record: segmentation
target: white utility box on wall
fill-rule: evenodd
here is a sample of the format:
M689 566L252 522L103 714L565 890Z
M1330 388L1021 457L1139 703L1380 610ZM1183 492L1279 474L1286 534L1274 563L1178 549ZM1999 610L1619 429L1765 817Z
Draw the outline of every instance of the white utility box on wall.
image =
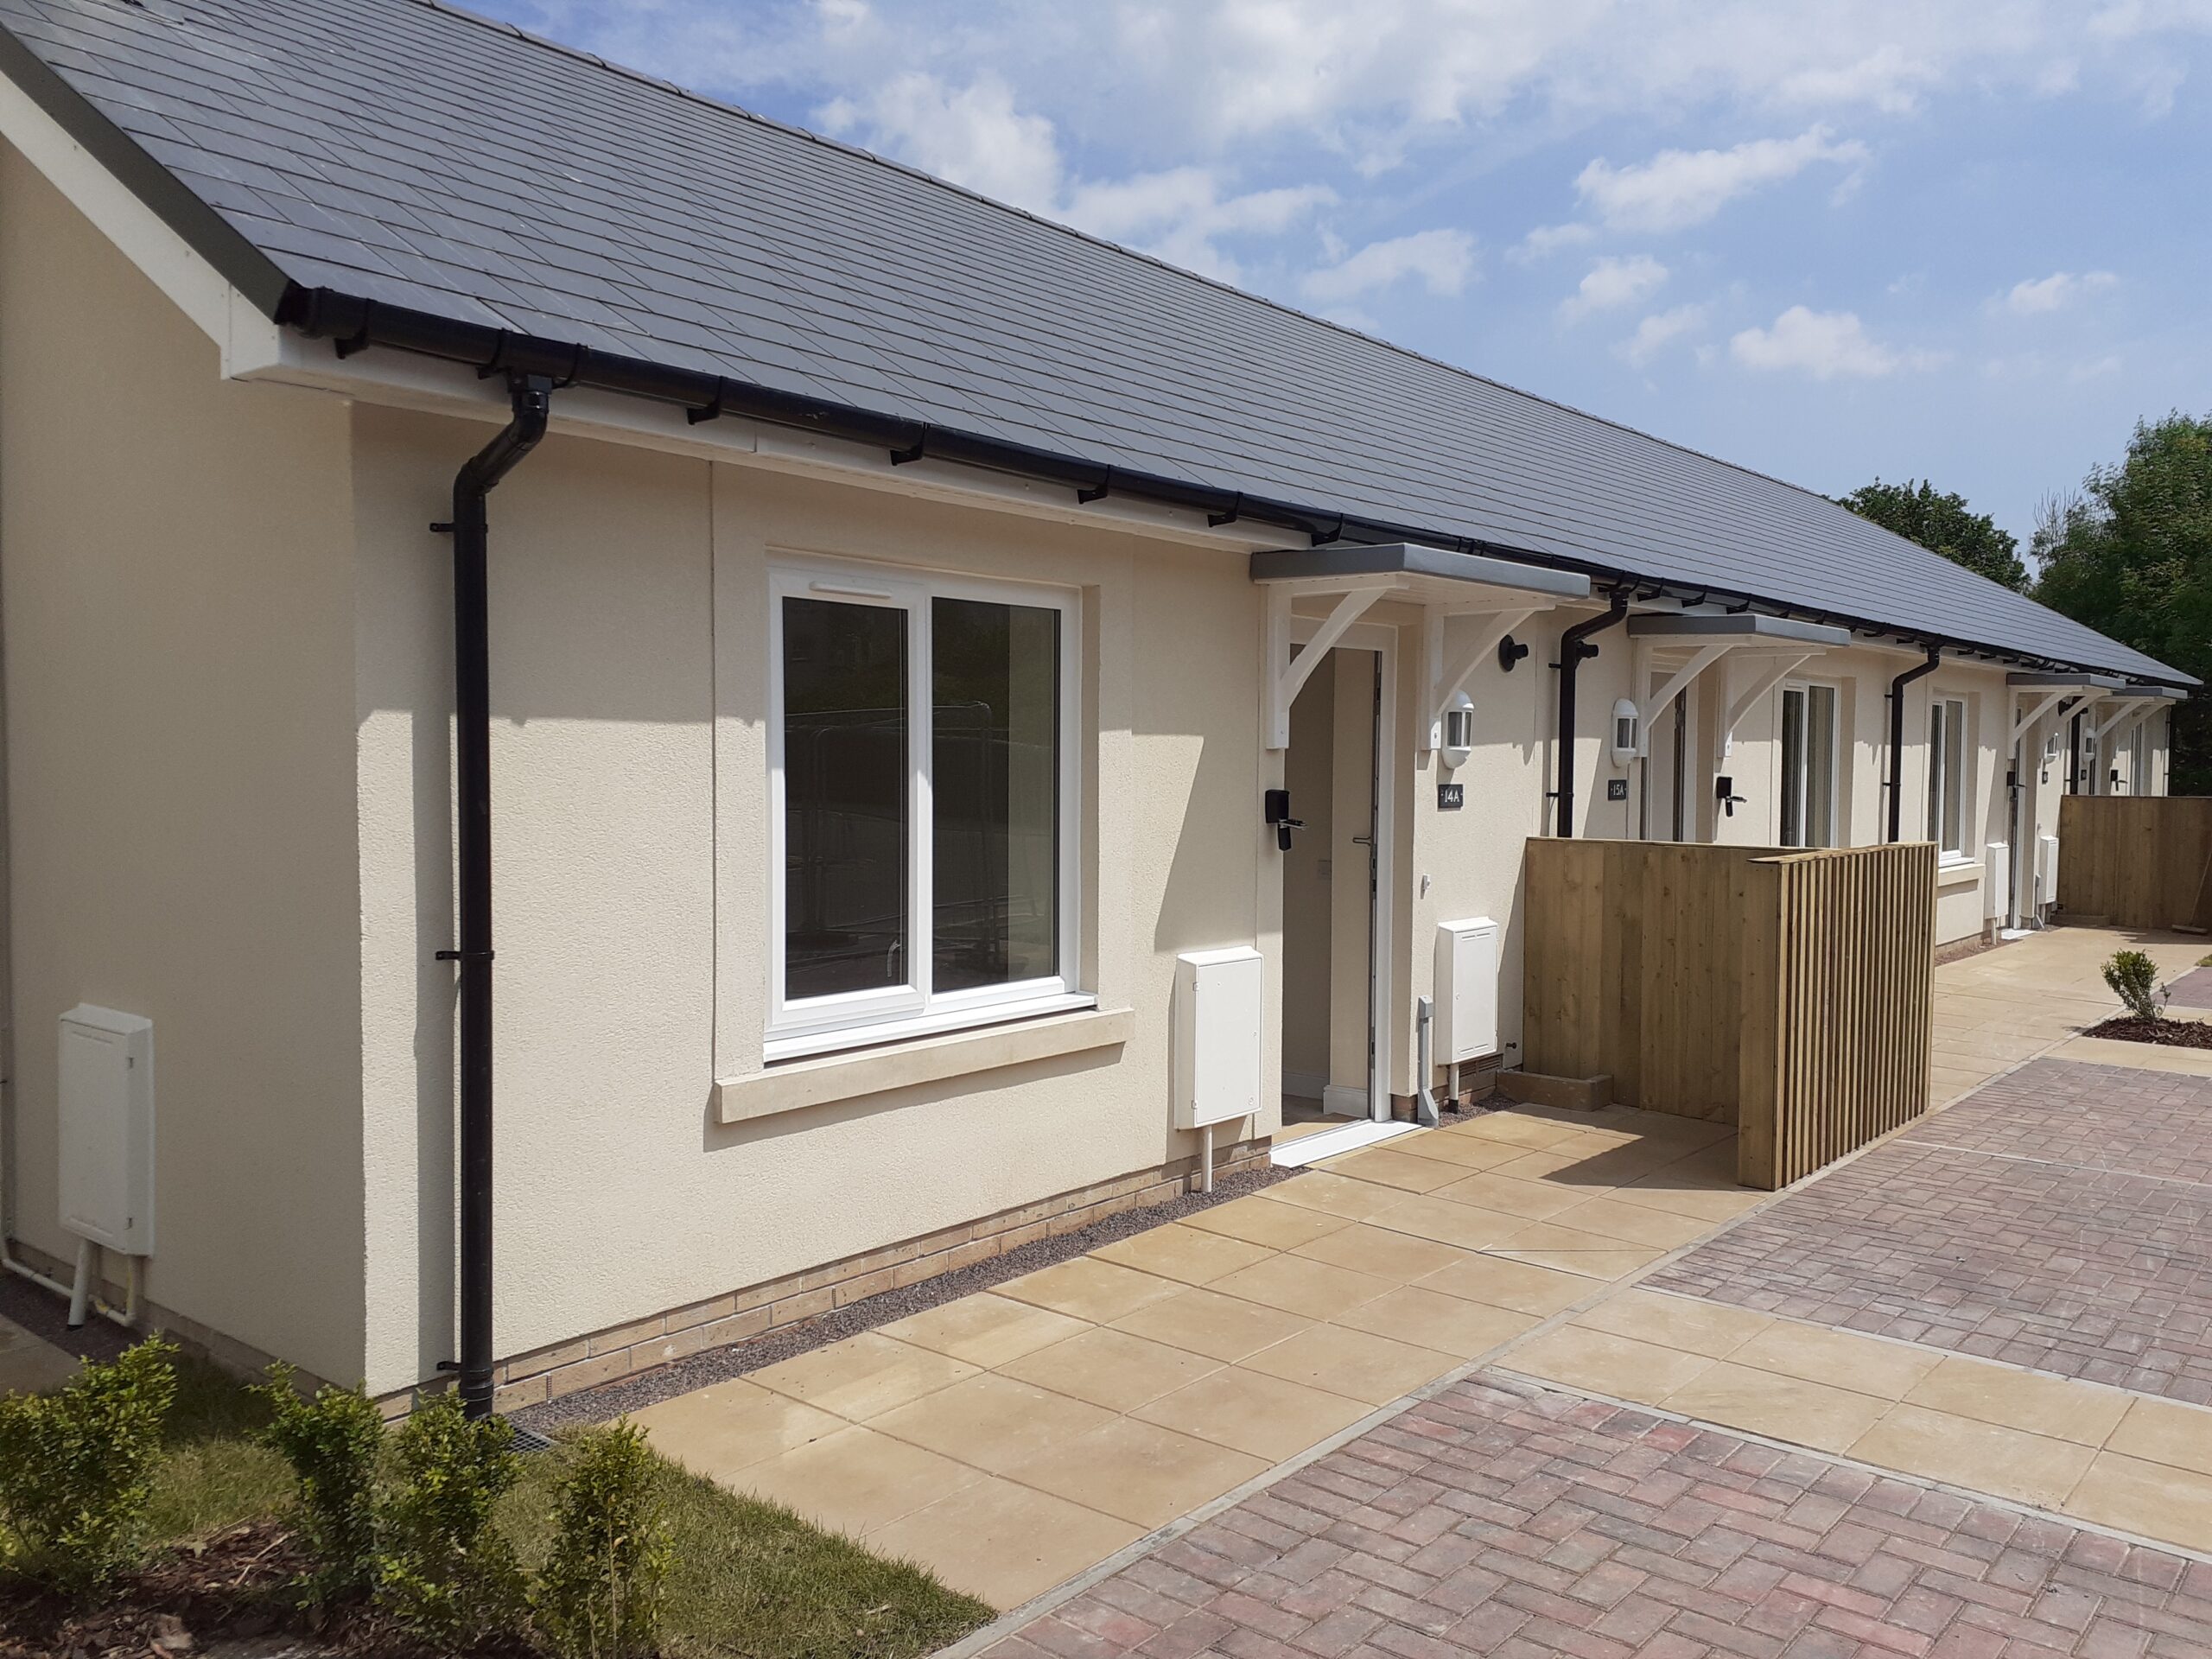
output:
M1488 917L1440 922L1437 931L1433 970L1436 1048L1433 1057L1438 1064L1453 1065L1497 1052L1498 925Z
M78 1236L124 1254L146 1256L154 1251L154 1098L152 1021L143 1017L82 1004L60 1019L59 1074L59 1170L61 1224Z
M2060 842L2056 836L2041 836L2037 841L2037 885L2036 901L2038 907L2047 907L2056 904L2059 870Z
M1257 1112L1260 1104L1263 1024L1263 957L1251 947L1237 947L1179 955L1175 985L1175 1107L1177 1128L1195 1128L1233 1120Z
M2010 906L2011 865L2007 844L2001 842L1991 842L1985 847L1985 918L2001 920L2008 915Z

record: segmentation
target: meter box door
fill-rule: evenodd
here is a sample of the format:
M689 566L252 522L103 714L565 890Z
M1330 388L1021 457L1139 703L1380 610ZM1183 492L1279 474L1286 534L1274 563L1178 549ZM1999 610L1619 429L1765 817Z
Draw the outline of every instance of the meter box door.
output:
M126 1255L148 1255L153 1252L154 1142L153 1027L147 1018L82 1004L60 1019L59 1069L59 1166L61 1224L77 1236Z
M1179 955L1175 986L1175 1120L1178 1128L1195 1128L1251 1116L1259 1110L1263 1034L1263 959L1256 949L1238 947Z
M1497 1052L1497 1025L1499 929L1495 920L1480 917L1439 924L1433 967L1437 1048L1434 1057L1440 1064L1454 1065Z

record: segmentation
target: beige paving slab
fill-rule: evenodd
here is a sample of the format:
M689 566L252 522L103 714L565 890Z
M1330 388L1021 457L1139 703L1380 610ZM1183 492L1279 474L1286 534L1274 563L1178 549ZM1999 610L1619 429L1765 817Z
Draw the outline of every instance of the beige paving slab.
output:
M1365 1416L1371 1408L1363 1401L1242 1367L1227 1367L1136 1408L1131 1415L1274 1462L1296 1455Z
M1203 1285L1274 1255L1270 1248L1218 1233L1194 1228L1178 1222L1161 1226L1104 1245L1091 1253L1096 1259L1194 1285Z
M1712 1222L1627 1201L1637 1190L1631 1186L1611 1197L1585 1200L1553 1214L1548 1218L1554 1224L1669 1251L1693 1243L1713 1230Z
M925 1565L948 1584L1002 1610L1018 1606L1142 1535L1145 1528L1001 1478L982 1478L868 1535L865 1541L877 1553Z
M1454 1368L1461 1362L1453 1355L1337 1325L1317 1325L1253 1355L1242 1363L1243 1368L1364 1402L1371 1407L1387 1404Z
M1775 1320L1728 1357L1736 1363L1810 1381L1828 1383L1880 1399L1904 1399L1943 1357L1938 1353L1858 1334L1794 1321Z
M1014 1465L1052 1446L1103 1426L1114 1414L1104 1408L999 1374L982 1372L874 1419L873 1426L881 1433L992 1473L1006 1474Z
M1416 1192L1427 1192L1460 1178L1459 1166L1433 1159L1406 1154L1386 1146L1348 1153L1326 1160L1323 1167L1330 1173Z
M1596 1278L1616 1280L1649 1266L1668 1253L1664 1249L1637 1244L1549 1223L1533 1223L1515 1232L1496 1248L1497 1252L1517 1260Z
M645 1432L655 1449L699 1476L728 1483L731 1477L768 1459L845 1430L848 1420L741 1379L711 1386L653 1404L632 1414L632 1421Z
M80 1363L67 1351L45 1341L16 1322L0 1317L0 1395L41 1393L60 1386L76 1375Z
M2158 1463L2212 1476L2212 1410L2174 1402L2139 1397L2133 1399L2122 1420L2105 1442L2105 1449L2145 1461Z
M1274 1255L1220 1278L1211 1287L1227 1295L1316 1320L1332 1318L1394 1287L1390 1280L1296 1255Z
M1267 1459L1139 1419L1126 1416L1018 1462L1008 1473L1010 1478L1147 1529L1160 1526L1260 1474L1271 1465Z
M1484 1115L1465 1124L1454 1126L1454 1132L1473 1138L1539 1148L1560 1146L1573 1141L1582 1132L1578 1126L1510 1108Z
M1904 1397L1910 1404L2094 1446L2103 1445L2127 1410L2129 1398L2117 1390L2101 1389L2069 1379L2011 1369L1967 1357L1942 1358Z
M1638 1205L1700 1219L1716 1224L1743 1214L1774 1195L1732 1185L1681 1186L1656 1181L1637 1183L1621 1190L1618 1196Z
M1522 1374L1630 1401L1656 1405L1717 1362L1707 1357L1571 1324L1533 1337L1503 1357L1500 1364Z
M1475 1173L1438 1190L1437 1196L1495 1212L1533 1219L1542 1219L1589 1200L1586 1195L1573 1188L1533 1179L1519 1179L1491 1170Z
M1394 1289L1338 1317L1335 1324L1452 1354L1465 1359L1482 1354L1535 1326L1538 1317L1469 1300L1439 1291L1408 1285Z
M1084 1255L999 1285L996 1294L1093 1323L1108 1323L1147 1305L1179 1294L1186 1287L1181 1282Z
M1466 1259L1471 1253L1452 1245L1370 1224L1353 1224L1294 1248L1290 1254L1341 1267L1402 1285Z
M1457 1165L1464 1171L1486 1170L1525 1155L1527 1148L1518 1143L1488 1140L1466 1134L1456 1128L1446 1128L1401 1137L1391 1143L1392 1148L1408 1155Z
M984 1293L969 1295L879 1327L884 1335L957 1358L982 1368L995 1367L1071 1336L1086 1328L1085 1320L1009 1297Z
M1187 1217L1187 1224L1278 1250L1294 1249L1353 1224L1349 1217L1289 1204L1267 1201L1263 1194L1254 1194L1205 1210Z
M1205 1288L1192 1288L1176 1297L1144 1306L1115 1322L1115 1328L1225 1363L1236 1361L1313 1323L1312 1319Z
M1492 1255L1476 1254L1416 1281L1419 1287L1437 1290L1467 1300L1543 1318L1554 1314L1592 1295L1597 1288L1588 1278Z
M2212 1476L2107 1451L2097 1453L2065 1504L2068 1512L2099 1523L2200 1550L2212 1549Z
M1126 1412L1208 1374L1221 1363L1215 1359L1119 1330L1094 1326L1052 1346L1036 1351L1000 1368L1006 1376L1116 1412Z
M1697 1419L1758 1433L1832 1453L1841 1453L1861 1439L1890 1408L1891 1402L1844 1389L1719 1360L1667 1395L1663 1403L1668 1408Z
M976 1373L977 1366L868 1331L749 1374L750 1382L853 1421L864 1421Z
M1727 1357L1774 1324L1770 1317L1726 1305L1641 1289L1630 1287L1579 1313L1573 1322L1578 1325L1715 1359Z
M750 1465L730 1481L737 1489L781 1503L821 1527L857 1537L934 1503L980 1478L979 1471L963 1463L880 1433L862 1425L849 1425L836 1433Z
M1851 1456L1889 1468L2045 1508L2061 1508L2097 1453L2080 1444L1910 1405L1896 1404L1847 1450Z
M1262 1201L1286 1204L1339 1216L1349 1220L1367 1220L1404 1202L1407 1196L1402 1190L1336 1173L1325 1169L1309 1169L1298 1176L1268 1187L1254 1196Z
M1526 1218L1492 1211L1431 1195L1401 1197L1401 1202L1376 1216L1373 1224L1471 1250L1484 1249L1501 1243L1527 1224Z

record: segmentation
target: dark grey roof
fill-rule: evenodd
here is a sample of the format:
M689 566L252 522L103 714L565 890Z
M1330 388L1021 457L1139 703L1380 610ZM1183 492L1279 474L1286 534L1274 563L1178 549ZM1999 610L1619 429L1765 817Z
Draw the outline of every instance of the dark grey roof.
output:
M72 130L275 315L288 283L518 334L1140 474L1306 505L1435 541L1745 595L1777 607L1987 646L2008 654L2177 682L2187 677L1900 539L1819 497L1192 276L886 162L423 0L0 0L0 22L79 96L73 100L16 50L0 64L69 124L88 105L120 132Z

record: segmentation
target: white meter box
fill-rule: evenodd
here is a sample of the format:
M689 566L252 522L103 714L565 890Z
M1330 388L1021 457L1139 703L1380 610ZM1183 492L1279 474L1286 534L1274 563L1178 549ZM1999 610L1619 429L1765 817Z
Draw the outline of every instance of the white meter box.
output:
M1237 1119L1258 1111L1262 1067L1263 1007L1263 959L1255 949L1238 947L1180 955L1178 958L1175 987L1175 1103L1177 1128L1193 1128Z
M1439 1064L1452 1065L1497 1052L1498 925L1492 918L1479 917L1439 923L1435 944L1433 969L1436 1047L1433 1057Z
M132 1255L153 1253L154 1100L152 1023L147 1018L82 1004L60 1019L59 1083L60 1222L67 1230L105 1247Z

